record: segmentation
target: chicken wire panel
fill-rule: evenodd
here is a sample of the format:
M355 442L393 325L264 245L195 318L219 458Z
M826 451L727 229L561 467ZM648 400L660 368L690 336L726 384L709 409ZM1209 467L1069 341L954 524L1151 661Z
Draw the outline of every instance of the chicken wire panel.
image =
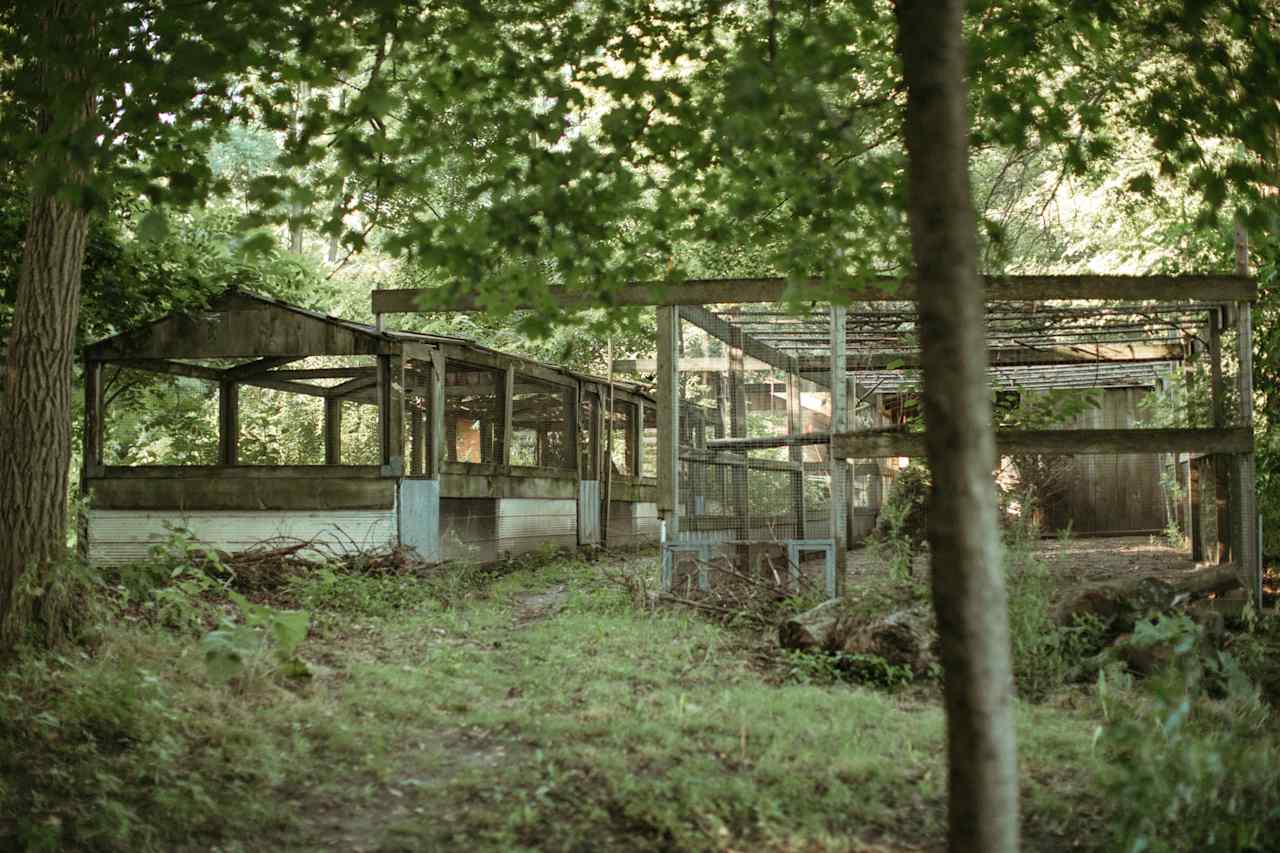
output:
M683 541L730 543L780 543L811 537L810 523L813 513L830 513L830 475L820 476L816 469L830 464L828 443L802 445L805 435L829 433L832 427L831 370L814 369L817 351L810 353L802 374L798 357L755 344L746 331L765 316L741 306L736 311L682 311L677 357L679 414L679 498ZM777 446L763 447L734 446L734 439L776 440ZM830 535L830 520L822 518L819 528L822 536ZM778 322L791 323L790 315L781 315Z
M488 463L498 461L497 454L502 428L502 402L499 390L503 388L503 373L491 368L471 365L449 360L446 367L444 415L447 459L451 462Z

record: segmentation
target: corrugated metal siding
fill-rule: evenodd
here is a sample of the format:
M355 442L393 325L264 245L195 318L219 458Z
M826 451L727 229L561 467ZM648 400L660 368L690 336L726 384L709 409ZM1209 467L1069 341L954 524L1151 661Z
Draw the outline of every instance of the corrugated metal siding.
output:
M601 498L599 481L593 480L584 480L579 482L578 516L578 543L583 544L598 544L600 539L600 502Z
M389 547L398 543L396 510L302 511L195 511L179 512L90 509L88 513L89 559L92 565L104 566L119 565L148 557L152 546L166 541L170 535L165 523L189 528L200 541L209 547L231 552L242 550L269 539L282 537L320 542L334 551L345 552Z
M546 546L577 546L577 504L576 500L506 498L499 501L497 522L498 550L516 554L530 551Z

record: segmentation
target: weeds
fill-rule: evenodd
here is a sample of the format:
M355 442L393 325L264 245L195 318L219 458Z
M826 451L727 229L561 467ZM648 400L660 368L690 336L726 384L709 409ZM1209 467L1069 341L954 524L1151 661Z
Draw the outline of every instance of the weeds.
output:
M1260 849L1261 839L1275 835L1280 805L1280 751L1271 732L1275 718L1233 659L1207 646L1203 630L1183 615L1144 622L1134 637L1135 643L1169 649L1170 660L1158 674L1137 687L1125 676L1100 672L1096 689L1105 720L1095 736L1100 749L1111 759L1102 781L1104 791L1118 807L1114 827L1117 846L1127 851L1234 851Z

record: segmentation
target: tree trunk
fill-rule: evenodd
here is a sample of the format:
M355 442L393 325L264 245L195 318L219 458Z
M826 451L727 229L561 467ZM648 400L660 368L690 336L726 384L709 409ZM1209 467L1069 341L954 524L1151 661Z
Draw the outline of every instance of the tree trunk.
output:
M84 206L46 184L42 176L55 174L64 188L87 178L86 166L63 152L63 137L53 138L52 133L73 134L87 123L93 111L93 99L84 92L78 101L60 101L53 97L39 107L38 132L48 137L32 173L41 184L34 192L16 288L16 304L8 339L0 407L0 554L0 652L11 647L29 623L38 600L20 596L18 582L24 574L37 573L36 581L42 585L49 571L66 555L67 489L71 455L72 369L89 214ZM84 30L68 20L82 15L75 2L51 3L41 19L45 38L82 39ZM70 70L43 68L44 81L57 76L62 84L78 79ZM54 110L64 110L55 122ZM73 35L55 35L63 29Z
M984 325L984 291L977 267L977 237L968 176L968 119L962 0L897 0L898 42L907 90L905 137L908 154L908 208L915 273L918 278L927 456L934 483L927 530L932 552L932 595L938 624L947 724L949 850L1006 853L1018 848L1018 800L1007 605L1001 562L996 498L991 474L996 460L990 409Z

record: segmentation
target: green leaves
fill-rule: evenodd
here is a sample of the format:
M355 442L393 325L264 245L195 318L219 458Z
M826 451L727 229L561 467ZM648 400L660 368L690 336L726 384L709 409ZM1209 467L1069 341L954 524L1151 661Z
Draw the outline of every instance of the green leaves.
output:
M275 671L289 677L306 677L310 675L309 667L295 653L307 636L311 615L304 611L283 610L251 602L240 593L230 590L227 594L239 611L242 621L238 623L225 617L216 629L205 636L201 644L208 676L215 682L223 683L252 674Z

